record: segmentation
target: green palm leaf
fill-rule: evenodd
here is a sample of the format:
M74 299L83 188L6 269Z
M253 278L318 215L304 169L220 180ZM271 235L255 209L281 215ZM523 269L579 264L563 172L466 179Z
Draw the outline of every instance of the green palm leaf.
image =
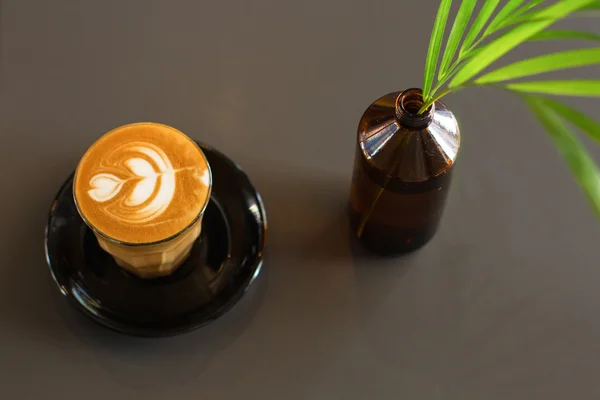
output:
M526 92L543 94L592 97L600 97L600 80L570 80L566 81L546 81L522 82L507 84L504 87L508 89L520 92Z
M533 0L527 4L517 10L509 16L503 21L498 24L496 30L502 29L513 24L531 19L535 19L538 11L535 11L531 13L526 12L542 3L547 0Z
M497 30L504 28L510 25L521 24L519 23L530 22L548 20L549 17L539 14L545 10L535 10L529 13L517 13L509 18L498 26ZM579 8L576 13L569 15L569 17L591 17L600 16L597 12L600 8L600 3L594 4L598 0L591 0L594 2L592 4Z
M439 76L443 78L446 74L461 40L462 36L471 16L477 0L463 0L454 21L446 46L440 67Z
M474 42L477 37L493 13L497 6L500 0L486 0L477 17L473 23L463 43L459 52L459 56L461 56L470 49L470 47Z
M598 0L596 0L596 1L587 6L581 9L584 10L599 10L600 8L600 1Z
M593 2L595 0L563 0L550 6L539 12L540 16L549 19L538 21L525 23L517 26L510 31L491 42L480 53L466 61L465 63L449 84L450 88L458 86L474 76L515 47L525 41L530 37L541 31L557 20Z
M452 0L442 0L437 13L433 28L427 55L424 74L423 95L424 100L428 98L432 87L442 41L443 39L445 28Z
M583 190L597 215L600 216L600 171L586 151L584 147L577 138L564 123L556 112L551 108L544 106L544 102L535 97L527 96L525 98L528 105L533 112L547 131L550 137L565 160L574 175L576 180Z
M473 49L470 50L461 57L462 60L467 60L465 59L471 58L482 52L485 46L481 46L483 47L477 47Z
M519 10L518 9L518 13L524 13L536 7L546 1L548 0L531 0L530 2L525 5Z
M548 72L600 63L600 48L591 48L587 49L580 49L549 54L544 55L516 62L488 73L475 81L476 84L486 84L496 82L509 80Z
M536 34L529 38L530 41L557 40L555 39L580 39L585 40L600 41L600 35L593 33L570 30L544 30Z
M484 36L493 33L496 29L506 18L510 17L515 10L522 4L524 0L509 0L505 6L501 9L492 21L484 32Z
M543 105L551 109L562 117L567 120L597 142L600 143L600 123L590 118L581 112L553 99L545 98L538 98Z

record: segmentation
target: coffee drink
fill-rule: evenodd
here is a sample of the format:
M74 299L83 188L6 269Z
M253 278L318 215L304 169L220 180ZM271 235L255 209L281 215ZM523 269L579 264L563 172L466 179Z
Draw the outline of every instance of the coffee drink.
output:
M75 202L80 215L95 234L101 247L113 256L120 266L140 277L156 277L170 274L187 258L194 242L201 232L202 215L210 197L212 180L210 168L202 151L196 143L177 129L162 124L146 122L130 124L116 128L102 136L86 152L81 159L76 170L73 187Z

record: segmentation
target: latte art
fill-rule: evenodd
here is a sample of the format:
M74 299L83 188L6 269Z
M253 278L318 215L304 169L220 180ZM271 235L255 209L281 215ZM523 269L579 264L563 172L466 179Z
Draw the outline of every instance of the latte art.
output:
M194 142L177 130L158 124L142 123L125 126L110 132L94 143L82 159L77 172L75 193L79 208L88 221L103 233L124 242L153 242L171 236L192 223L204 207L208 199L210 183L210 170L201 151Z
M139 142L132 142L115 149L114 153L125 152L139 155L124 159L125 169L119 166L103 165L107 171L119 170L119 176L106 172L101 172L91 178L90 183L91 189L87 191L92 200L103 203L113 199L117 200L104 209L116 219L133 224L148 223L163 213L172 201L176 187L175 174L178 170L174 170L166 154L158 147L149 143ZM130 193L123 193L122 188L127 181L133 183ZM107 158L112 159L113 154L109 154Z

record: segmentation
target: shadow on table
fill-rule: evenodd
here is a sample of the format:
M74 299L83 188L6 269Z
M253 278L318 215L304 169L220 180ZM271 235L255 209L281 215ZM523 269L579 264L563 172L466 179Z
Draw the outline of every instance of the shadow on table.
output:
M346 213L346 206L348 198L349 182L343 176L308 170L287 170L283 168L278 172L269 171L255 174L254 181L265 203L269 226L269 236L268 241L269 251L276 255L279 261L292 260L296 264L317 260L320 265L347 259L351 254L347 237L348 225Z
M408 272L418 254L417 252L410 253L402 256L390 257L381 256L371 253L363 247L358 241L355 236L351 233L349 239L352 243L354 267L355 279L355 286L357 291L357 295L360 300L361 309L364 313L364 317L368 317L372 308L377 306L388 298L391 291L397 288L399 283Z
M78 339L95 357L97 363L117 381L124 386L130 387L136 390L150 392L167 391L198 378L211 363L212 359L234 342L248 327L259 309L268 286L268 259L266 259L260 274L241 300L228 312L209 324L190 332L178 336L163 338L141 338L127 336L107 329L95 323L70 306L56 292L54 297L56 308L72 335Z

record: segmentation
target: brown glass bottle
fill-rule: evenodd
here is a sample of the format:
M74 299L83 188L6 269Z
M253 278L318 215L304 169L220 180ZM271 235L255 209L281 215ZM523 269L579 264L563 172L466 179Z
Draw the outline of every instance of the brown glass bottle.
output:
M398 255L415 250L427 243L436 233L445 205L446 198L451 181L452 170L460 145L460 135L457 120L442 102L438 101L422 114L416 114L423 104L421 89L409 89L402 92L391 93L376 100L364 113L359 123L355 158L350 197L350 219L352 228L359 239L370 251L383 255Z

